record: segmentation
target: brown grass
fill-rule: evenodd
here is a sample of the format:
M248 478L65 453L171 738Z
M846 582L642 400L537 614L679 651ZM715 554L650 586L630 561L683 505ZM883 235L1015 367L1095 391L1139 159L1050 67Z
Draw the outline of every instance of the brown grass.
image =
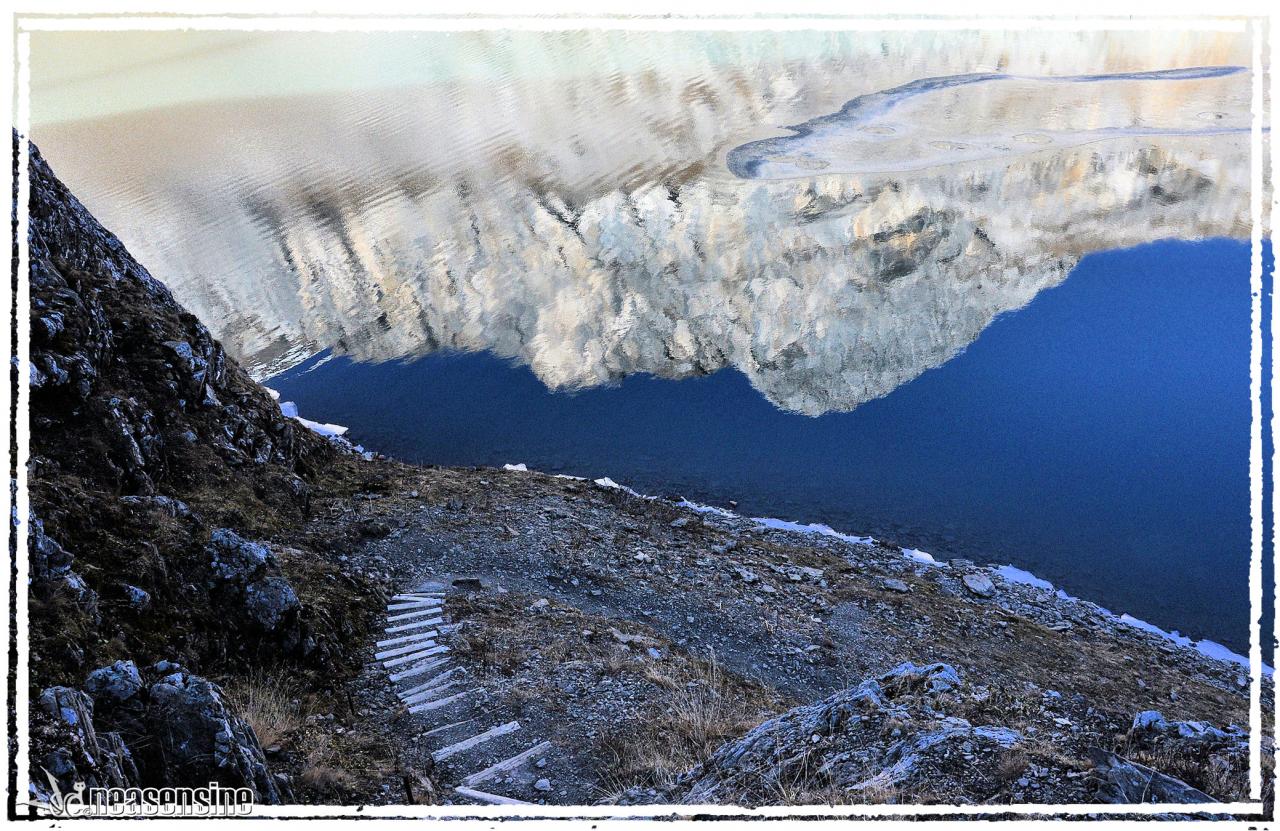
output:
M305 720L300 689L292 679L258 669L249 675L234 680L227 685L225 691L235 710L249 723L263 748L287 743L293 733L301 727Z
M655 697L651 715L637 732L609 734L602 739L601 748L612 771L611 784L620 791L632 786L667 787L686 771L708 759L723 743L748 731L766 717L778 703L777 696L770 691L747 684L721 669L713 654L706 660L691 659L685 662L645 662L642 666L643 676L663 693Z
M335 749L329 737L325 735L319 738L306 753L303 767L299 777L302 784L309 789L323 792L352 790L356 784L356 777L342 766L341 754Z

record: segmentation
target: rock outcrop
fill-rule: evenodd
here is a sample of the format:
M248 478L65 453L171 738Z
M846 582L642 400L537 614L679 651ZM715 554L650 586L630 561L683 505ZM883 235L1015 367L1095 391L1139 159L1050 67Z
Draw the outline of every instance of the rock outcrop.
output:
M64 784L244 785L268 803L283 798L251 729L231 710L214 679L238 677L263 664L330 681L358 667L359 636L382 596L380 586L345 574L302 539L285 546L275 538L299 532L314 490L339 484L360 458L283 414L273 398L230 359L209 332L68 192L33 146L30 155L31 437L29 548L33 682L42 693L34 697L33 763Z

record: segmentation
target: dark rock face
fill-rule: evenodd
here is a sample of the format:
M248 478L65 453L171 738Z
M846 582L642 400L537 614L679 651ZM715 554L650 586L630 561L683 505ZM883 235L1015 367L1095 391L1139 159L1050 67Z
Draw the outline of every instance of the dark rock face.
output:
M44 725L45 742L53 746L38 763L66 794L78 785L110 787L136 786L142 784L179 786L215 782L226 786L251 788L259 802L277 803L288 796L267 769L265 757L252 728L230 710L218 685L161 661L151 672L169 672L148 686L133 661L120 661L90 673L85 683L87 693L67 687L50 687L41 693L39 705L52 723Z
M205 679L180 671L165 677L150 687L146 718L151 734L157 740L163 781L171 785L193 782L217 782L222 786L247 787L254 790L257 800L271 804L280 803L282 795L275 779L270 775L262 749L250 726L231 713L218 687Z
M116 732L100 732L95 728L93 700L85 693L66 687L59 686L45 689L39 697L39 706L51 722L41 725L55 746L37 761L47 775L57 781L61 790L69 794L77 782L90 787L124 787L138 784L139 777L130 752ZM44 777L35 776L34 780L38 782Z

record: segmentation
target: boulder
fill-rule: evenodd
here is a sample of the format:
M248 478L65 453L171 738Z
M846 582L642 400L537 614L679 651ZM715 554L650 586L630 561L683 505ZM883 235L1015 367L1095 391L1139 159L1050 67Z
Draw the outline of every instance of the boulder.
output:
M715 803L764 804L776 801L778 783L789 783L801 794L832 788L850 794L854 799L926 785L938 798L959 797L998 780L997 769L1023 741L1019 732L996 725L979 725L941 712L941 696L957 694L963 682L954 667L941 663L919 666L905 662L886 673L810 705L801 706L766 721L716 750L706 762L692 769L661 795L665 800L687 804Z
M265 631L276 631L290 614L300 608L300 603L297 595L291 585L283 577L264 577L245 588L245 607L251 619Z
M1090 775L1089 783L1093 794L1099 801L1111 804L1169 803L1186 803L1215 802L1213 798L1182 781L1097 747L1088 750L1090 759L1095 766Z
M122 704L136 697L143 690L143 681L135 663L130 660L120 660L111 665L95 670L85 680L85 690L99 707L104 704L115 705Z
M206 550L210 559L210 564L216 576L222 581L242 586L250 582L262 572L272 560L271 552L267 546L262 543L247 541L233 531L224 528L214 530Z
M961 578L964 585L970 592L979 597L988 598L995 594L995 587L989 576L980 572L967 573Z

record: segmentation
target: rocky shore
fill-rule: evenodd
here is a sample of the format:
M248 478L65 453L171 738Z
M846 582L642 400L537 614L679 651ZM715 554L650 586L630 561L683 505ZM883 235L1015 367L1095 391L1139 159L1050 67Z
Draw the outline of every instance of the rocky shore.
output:
M65 189L33 148L31 167L32 410L29 526L32 802L75 784L221 785L252 787L259 802L643 804L911 803L1006 804L1241 801L1248 798L1248 683L1242 668L1126 624L1097 606L962 560L936 564L886 542L804 532L596 482L518 470L422 468L362 453L291 418ZM1265 735L1262 756L1270 783L1272 736Z

